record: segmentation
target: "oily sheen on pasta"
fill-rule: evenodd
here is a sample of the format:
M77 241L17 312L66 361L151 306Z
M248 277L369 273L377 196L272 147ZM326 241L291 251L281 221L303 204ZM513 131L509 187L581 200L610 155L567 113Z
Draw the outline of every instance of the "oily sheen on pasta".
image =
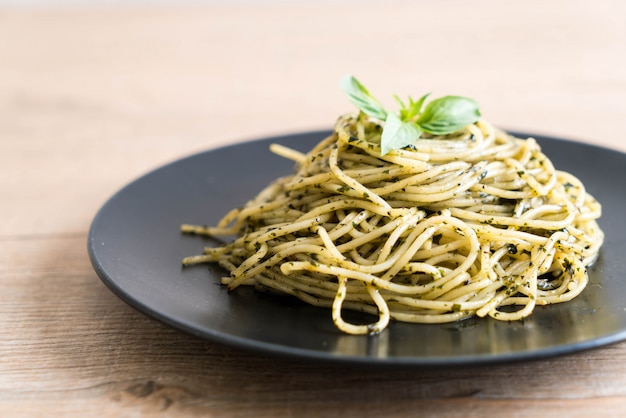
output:
M536 306L569 301L582 292L588 281L586 267L596 259L604 236L597 223L602 208L574 175L556 169L533 138L519 139L496 129L483 119L445 137L423 137L412 146L380 155L382 123L362 113L340 117L333 132L305 155L276 144L273 151L296 162L294 174L276 180L241 208L233 209L214 227L182 225L183 232L235 238L223 246L205 248L204 254L183 259L183 264L217 263L231 274L221 280L231 291L243 285L289 294L313 305L330 308L334 324L349 335L381 332L391 320L419 323L451 322L474 316L510 321L528 317ZM371 313L378 319L368 324L348 323L342 315L349 309Z

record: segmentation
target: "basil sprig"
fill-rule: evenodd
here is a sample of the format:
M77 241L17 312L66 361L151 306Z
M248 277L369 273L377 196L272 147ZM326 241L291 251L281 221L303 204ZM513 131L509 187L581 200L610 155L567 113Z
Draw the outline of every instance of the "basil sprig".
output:
M416 101L409 97L408 102L404 102L396 96L400 109L398 114L389 112L381 104L355 77L348 75L341 80L340 86L347 95L350 101L361 111L371 117L385 122L381 139L381 154L384 155L394 149L400 149L415 143L423 133L434 135L446 135L457 131L468 125L476 122L481 116L478 105L475 101L469 98L457 96L447 96L435 99L423 106L429 94L424 95Z

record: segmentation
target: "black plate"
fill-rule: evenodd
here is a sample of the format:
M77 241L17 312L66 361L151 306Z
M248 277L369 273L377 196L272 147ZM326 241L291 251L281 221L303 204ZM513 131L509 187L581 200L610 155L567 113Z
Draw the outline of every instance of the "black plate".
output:
M200 253L205 243L202 238L179 234L180 223L214 224L231 208L242 204L274 178L291 173L293 163L272 154L267 148L273 141L305 151L329 133L321 131L265 139L208 151L171 163L140 178L118 192L103 206L93 221L88 238L88 250L94 268L105 284L122 299L137 309L177 329L224 344L269 353L348 363L415 365L425 366L495 362L531 359L583 350L626 339L626 246L626 224L624 220L626 172L626 154L599 147L542 136L535 136L557 168L572 172L584 182L587 188L604 206L600 224L606 233L606 240L599 259L590 271L590 284L579 297L568 303L537 308L531 317L521 322L508 323L484 319L441 325L391 323L387 330L376 336L348 336L335 329L328 310L312 307L290 299L273 297L243 287L230 294L217 282L223 271L205 266L181 269L181 259L185 256Z

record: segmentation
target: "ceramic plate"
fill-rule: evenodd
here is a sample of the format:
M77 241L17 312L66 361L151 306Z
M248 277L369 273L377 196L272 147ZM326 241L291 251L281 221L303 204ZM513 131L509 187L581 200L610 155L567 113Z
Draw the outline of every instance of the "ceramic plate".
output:
M274 178L292 173L293 163L272 154L267 147L274 142L305 151L328 134L325 130L263 139L209 151L176 161L149 173L120 190L99 211L92 224L88 239L88 250L94 268L104 283L123 300L140 311L179 330L220 343L265 353L344 363L431 366L469 364L531 359L574 352L626 339L626 223L623 218L626 205L626 154L603 148L555 138L533 135L558 168L574 173L603 205L603 216L599 223L606 233L606 241L598 261L590 271L590 284L579 297L568 303L537 308L532 316L524 321L509 323L485 319L474 319L443 325L392 323L382 334L371 336L348 336L335 329L328 310L309 306L290 298L265 295L245 287L229 294L219 283L219 277L225 273L218 268L202 266L182 269L180 260L185 256L199 253L209 241L179 233L181 223L214 224L231 208L243 204Z

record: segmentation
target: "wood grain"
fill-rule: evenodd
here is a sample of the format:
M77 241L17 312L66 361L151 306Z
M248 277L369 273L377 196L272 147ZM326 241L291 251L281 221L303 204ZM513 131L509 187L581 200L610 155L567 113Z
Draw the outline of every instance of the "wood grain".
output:
M142 315L119 300L97 279L86 253L87 230L96 211L110 195L132 179L164 163L201 150L266 135L329 127L340 113L350 110L336 85L343 73L354 72L383 97L405 91L467 94L480 100L485 116L501 126L559 135L625 151L626 145L621 135L626 98L626 32L624 3L616 1L570 2L533 0L516 5L490 0L446 2L280 2L108 8L0 9L0 227L0 415L5 416L385 416L448 416L452 417L621 416L626 415L626 343L553 359L482 367L403 369L357 368L266 356L223 346L181 333Z
M513 416L530 417L540 410L548 412L572 408L572 416L587 416L592 412L611 410L626 403L626 344L619 344L584 353L540 361L493 366L434 369L396 369L388 370L320 364L266 356L235 350L180 333L138 313L113 296L98 280L87 261L84 235L3 241L0 250L12 257L0 274L3 297L2 331L7 337L0 340L0 384L0 408L29 416L37 413L90 415L112 407L112 415L131 411L152 414L183 412L257 416L334 414L341 410L364 416L394 413L399 416L411 411L444 412L453 416L482 416L506 408ZM22 267L29 260L29 269Z

